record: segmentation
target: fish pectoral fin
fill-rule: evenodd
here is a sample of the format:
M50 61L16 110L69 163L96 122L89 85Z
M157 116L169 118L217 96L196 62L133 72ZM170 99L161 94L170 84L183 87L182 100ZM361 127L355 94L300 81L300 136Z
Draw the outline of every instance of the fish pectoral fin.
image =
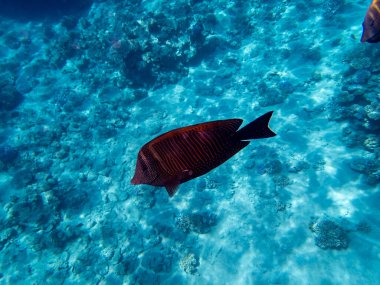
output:
M174 195L177 191L179 187L180 182L174 182L176 183L171 183L165 186L166 190L171 198L172 197L174 196Z
M182 173L182 175L185 179L185 177L192 176L193 175L193 171L188 169L184 170Z

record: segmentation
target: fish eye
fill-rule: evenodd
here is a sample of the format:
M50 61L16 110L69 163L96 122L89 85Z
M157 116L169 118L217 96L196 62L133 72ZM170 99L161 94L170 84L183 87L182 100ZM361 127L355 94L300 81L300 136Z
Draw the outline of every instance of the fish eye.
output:
M374 21L372 18L369 22L369 24L372 28L374 25Z

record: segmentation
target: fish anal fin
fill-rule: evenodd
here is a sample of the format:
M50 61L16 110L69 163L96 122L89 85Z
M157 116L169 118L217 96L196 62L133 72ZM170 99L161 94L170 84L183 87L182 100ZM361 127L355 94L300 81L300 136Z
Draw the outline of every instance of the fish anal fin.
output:
M172 183L170 184L169 184L165 186L166 190L171 198L172 197L174 196L174 195L177 191L179 187L179 183Z

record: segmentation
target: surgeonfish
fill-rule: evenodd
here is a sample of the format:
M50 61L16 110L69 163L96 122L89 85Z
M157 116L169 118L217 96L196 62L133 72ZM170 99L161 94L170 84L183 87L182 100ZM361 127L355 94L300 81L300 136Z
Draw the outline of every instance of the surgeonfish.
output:
M373 1L368 9L364 20L362 24L363 28L363 34L362 32L361 42L364 42L375 43L380 41L380 0L373 0Z
M131 181L131 185L144 184L165 187L170 197L175 194L180 184L205 174L222 164L248 145L252 139L270 138L276 135L269 127L270 119L274 111L270 111L242 128L238 130L244 120L240 119L232 119L207 122L175 129L159 136L144 145L139 151L134 175Z

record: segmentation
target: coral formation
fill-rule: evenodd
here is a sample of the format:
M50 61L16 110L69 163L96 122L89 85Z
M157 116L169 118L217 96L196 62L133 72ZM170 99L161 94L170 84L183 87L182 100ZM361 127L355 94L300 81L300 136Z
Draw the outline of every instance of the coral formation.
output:
M312 219L309 226L310 230L313 231L315 244L322 249L326 250L327 249L334 249L338 250L347 249L350 241L348 236L348 232L340 226L331 220L324 218L318 219Z
M216 226L217 222L217 218L213 213L205 212L198 212L196 213L186 214L182 214L176 217L175 220L175 225L185 233L194 232L198 233L203 234L210 232L212 227Z
M199 260L199 258L194 255L196 254L190 253L186 255L180 260L180 266L184 271L185 273L194 275L197 271L198 266L200 265Z

